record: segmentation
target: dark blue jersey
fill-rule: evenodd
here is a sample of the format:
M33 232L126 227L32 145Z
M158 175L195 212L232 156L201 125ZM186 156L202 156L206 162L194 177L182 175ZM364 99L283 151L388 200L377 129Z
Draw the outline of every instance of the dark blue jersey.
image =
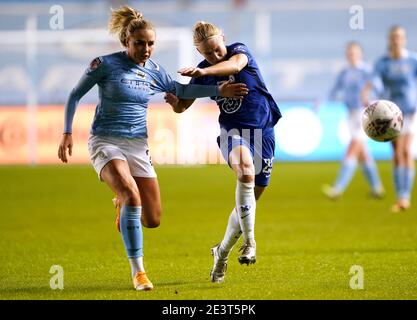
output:
M232 56L238 54L245 54L248 59L248 63L239 73L229 76L205 76L191 79L190 83L197 84L214 85L230 79L234 82L239 83L245 83L249 89L249 93L242 99L238 99L218 97L210 97L215 100L220 110L219 122L221 127L227 130L236 129L263 129L272 128L278 121L281 117L281 113L273 98L267 89L257 64L254 58L245 45L241 43L235 43L226 47L227 51L226 60ZM205 60L198 64L198 68L206 68L212 66L209 62Z

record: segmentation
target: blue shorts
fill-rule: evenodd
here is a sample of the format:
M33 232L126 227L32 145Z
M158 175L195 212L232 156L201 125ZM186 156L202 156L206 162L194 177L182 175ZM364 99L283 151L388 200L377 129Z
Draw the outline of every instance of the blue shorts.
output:
M235 132L229 131L226 136L222 129L221 135L217 137L217 143L225 160L230 166L229 159L229 155L233 148L242 145L247 147L251 152L251 153L255 167L255 185L263 187L268 186L272 170L275 151L275 134L273 128L268 128L260 131L253 133L254 129L240 129ZM226 142L226 137L227 139L227 145Z

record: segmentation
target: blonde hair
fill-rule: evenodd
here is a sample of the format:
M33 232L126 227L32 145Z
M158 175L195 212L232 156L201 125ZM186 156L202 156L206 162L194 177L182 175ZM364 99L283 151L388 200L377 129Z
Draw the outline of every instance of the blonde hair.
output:
M193 37L194 45L198 46L199 44L208 39L218 35L223 35L223 33L221 29L220 29L215 25L214 24L202 21L198 21L194 26L193 31Z
M133 8L128 6L124 6L116 10L111 9L111 15L108 26L110 33L118 35L121 44L126 47L127 45L127 40L128 36L136 30L141 29L150 29L154 30L153 25L148 21L144 19L142 13Z
M351 41L347 43L346 48L347 49L349 49L353 47L356 47L360 49L360 51L363 51L362 47L359 42L355 41Z
M404 31L405 34L405 29L405 28L400 25L394 25L390 27L389 31L389 35L390 35L395 32L399 30L400 30Z

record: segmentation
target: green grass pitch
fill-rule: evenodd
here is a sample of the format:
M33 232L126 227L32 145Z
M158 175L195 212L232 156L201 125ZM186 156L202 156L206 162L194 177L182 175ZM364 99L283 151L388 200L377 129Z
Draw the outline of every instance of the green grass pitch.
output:
M398 214L391 213L389 209L394 200L390 162L381 162L379 167L387 193L385 200L368 199L368 187L359 170L343 198L338 201L330 201L320 194L321 184L334 181L339 163L304 163L298 164L276 163L270 186L257 205L256 233L258 262L252 266L240 266L237 261L237 247L232 251L224 284L213 284L208 280L213 258L209 253L210 247L221 240L234 202L235 179L230 169L223 165L194 167L157 167L163 203L162 225L155 229L144 229L145 267L156 288L150 292L134 292L131 282L129 266L120 236L114 225L114 210L111 202L112 194L103 183L99 182L92 167L71 165L30 167L8 166L0 167L0 197L1 203L0 226L0 299L413 299L417 298L417 213L415 209ZM61 265L64 270L64 290L52 290L48 284L52 276L49 272L51 265ZM352 265L360 265L364 271L364 289L354 291L349 285L352 276L349 272Z

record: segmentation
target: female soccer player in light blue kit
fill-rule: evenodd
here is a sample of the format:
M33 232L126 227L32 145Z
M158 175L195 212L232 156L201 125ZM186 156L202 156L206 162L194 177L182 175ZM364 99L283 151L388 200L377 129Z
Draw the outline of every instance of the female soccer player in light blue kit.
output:
M395 26L390 29L388 37L389 45L387 54L376 61L374 69L374 77L373 81L368 83L363 92L364 97L368 97L370 89L374 87L381 97L391 101L398 105L402 112L404 117L403 129L399 138L392 142L394 153L393 157L394 167L394 184L396 192L397 201L392 207L392 211L396 212L409 209L412 191L415 175L415 170L412 152L413 131L415 124L417 100L417 88L416 84L417 74L417 54L406 50L406 34L405 29L399 26Z
M143 263L142 224L147 227L157 227L160 222L161 208L160 193L155 171L151 163L147 141L146 113L150 96L159 92L169 92L184 98L193 98L216 95L228 97L242 97L247 91L245 84L229 84L218 86L183 85L171 80L162 67L150 59L155 43L155 32L151 23L145 20L139 12L129 7L123 7L112 12L109 27L111 33L116 33L126 50L95 58L70 95L65 108L65 123L64 134L58 150L58 156L64 162L68 161L67 150L71 156L73 144L71 132L74 114L79 101L96 83L99 88L99 102L97 106L88 144L91 161L100 179L105 182L118 196L121 203L120 216L120 230L131 266L134 289L139 290L151 290L153 285L146 275Z
M236 43L225 46L224 37L221 30L211 23L199 22L194 26L194 43L197 49L205 59L195 68L187 68L180 70L181 75L193 77L190 83L212 85L231 80L244 83L248 86L249 94L242 99L226 99L215 95L211 97L217 104L220 110L219 121L221 133L217 140L223 156L237 176L237 183L235 197L235 207L230 215L225 235L220 244L212 248L214 263L211 273L211 282L223 282L225 275L229 253L243 232L243 245L240 250L239 263L248 265L256 261L256 245L254 232L256 203L269 182L274 158L275 144L274 126L281 116L280 110L266 87L257 64L249 50L243 43ZM173 107L176 112L183 112L193 103L195 99L177 99L173 94L167 94L166 99Z
M371 77L371 73L370 69L362 60L362 50L359 44L355 42L350 42L346 48L346 55L349 65L339 72L336 82L330 93L330 99L334 100L339 92L343 92L344 102L348 110L348 123L351 139L339 172L336 180L333 186L323 185L323 193L331 199L335 199L341 196L350 182L356 170L358 160L363 163L363 171L371 187L371 195L378 198L382 197L384 193L376 165L371 155L367 150L366 145L366 135L363 131L361 121L363 109L363 104L361 100L361 92L364 87Z

